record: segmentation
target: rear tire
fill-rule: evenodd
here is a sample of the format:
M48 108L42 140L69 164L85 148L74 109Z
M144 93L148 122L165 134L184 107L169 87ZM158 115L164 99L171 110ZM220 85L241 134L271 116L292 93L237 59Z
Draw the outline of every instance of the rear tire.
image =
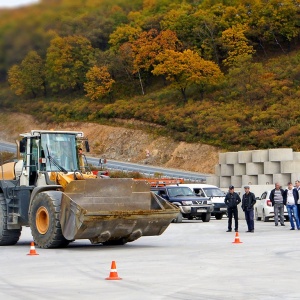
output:
M207 214L202 214L201 216L201 220L204 222L209 222L211 217L211 213L205 213Z
M45 193L39 193L33 200L30 207L29 212L29 222L33 238L36 245L41 248L57 248L66 247L71 241L68 240L63 236L60 223L59 218L61 199L61 193L56 191L52 191Z
M265 216L265 212L263 209L263 214L262 218L263 222L268 222L269 220L269 218Z
M258 213L256 208L255 210L255 218L257 221L261 220L261 217L258 216Z
M18 241L20 237L22 228L18 229L15 229L11 230L7 229L7 207L6 202L4 198L3 193L0 193L0 246L2 246L15 245Z
M223 214L215 214L215 219L217 220L221 220L223 218Z

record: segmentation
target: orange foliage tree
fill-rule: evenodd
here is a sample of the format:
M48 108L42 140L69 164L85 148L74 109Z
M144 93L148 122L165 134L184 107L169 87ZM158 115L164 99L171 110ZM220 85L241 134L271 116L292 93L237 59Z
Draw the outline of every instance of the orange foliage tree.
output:
M214 63L210 61L207 61L200 57L197 53L190 50L186 50L183 52L177 52L173 50L166 50L158 55L157 58L158 63L157 64L152 72L155 75L164 75L166 79L170 81L172 86L181 91L184 101L188 100L187 99L186 94L186 90L188 86L195 85L199 86L202 94L208 85L213 85L217 84L222 77L222 73L218 66Z
M86 95L89 99L93 100L97 100L103 97L109 93L111 91L113 83L115 82L111 77L107 67L104 66L100 67L94 66L87 72L86 76L87 80L84 84L84 88L86 92Z

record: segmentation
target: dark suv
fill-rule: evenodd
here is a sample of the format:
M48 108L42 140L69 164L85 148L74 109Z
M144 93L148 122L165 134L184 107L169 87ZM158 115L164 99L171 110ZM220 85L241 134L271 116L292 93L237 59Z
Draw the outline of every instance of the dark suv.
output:
M182 218L192 219L195 218L200 219L204 222L209 222L214 206L210 198L206 197L201 197L197 196L191 189L187 187L175 186L170 185L168 186L151 187L151 191L175 205L181 210L174 222L178 223L182 222Z

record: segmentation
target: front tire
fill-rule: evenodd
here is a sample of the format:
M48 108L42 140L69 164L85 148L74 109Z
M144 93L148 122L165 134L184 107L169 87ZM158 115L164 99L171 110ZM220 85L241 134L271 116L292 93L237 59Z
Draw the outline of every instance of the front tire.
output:
M18 229L13 229L11 230L7 229L7 207L5 199L3 193L0 193L0 246L2 246L15 245L18 241L20 237L22 228Z
M60 208L61 200L61 193L56 191L50 191L52 192L40 193L33 199L29 211L29 222L33 238L36 245L41 248L55 248L66 247L70 242L69 240L65 239L62 233L61 226L59 219Z
M205 213L207 214L202 214L201 216L201 220L204 222L209 222L211 217L211 214L209 213Z
M177 216L174 220L174 223L182 223L183 217L181 212L179 212Z
M216 220L221 220L223 216L223 214L216 214L215 217Z

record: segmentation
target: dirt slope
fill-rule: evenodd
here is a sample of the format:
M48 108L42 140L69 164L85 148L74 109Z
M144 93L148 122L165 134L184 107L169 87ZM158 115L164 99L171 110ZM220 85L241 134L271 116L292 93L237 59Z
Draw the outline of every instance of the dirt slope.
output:
M205 173L214 173L214 167L218 162L218 156L219 150L214 147L198 143L189 144L184 142L174 142L171 138L161 137L155 137L142 131L119 127L114 127L90 123L70 122L58 124L53 124L39 123L30 115L15 113L2 113L0 115L0 140L12 142L19 138L19 134L34 129L46 129L83 131L89 140L92 155L109 159L161 166Z

